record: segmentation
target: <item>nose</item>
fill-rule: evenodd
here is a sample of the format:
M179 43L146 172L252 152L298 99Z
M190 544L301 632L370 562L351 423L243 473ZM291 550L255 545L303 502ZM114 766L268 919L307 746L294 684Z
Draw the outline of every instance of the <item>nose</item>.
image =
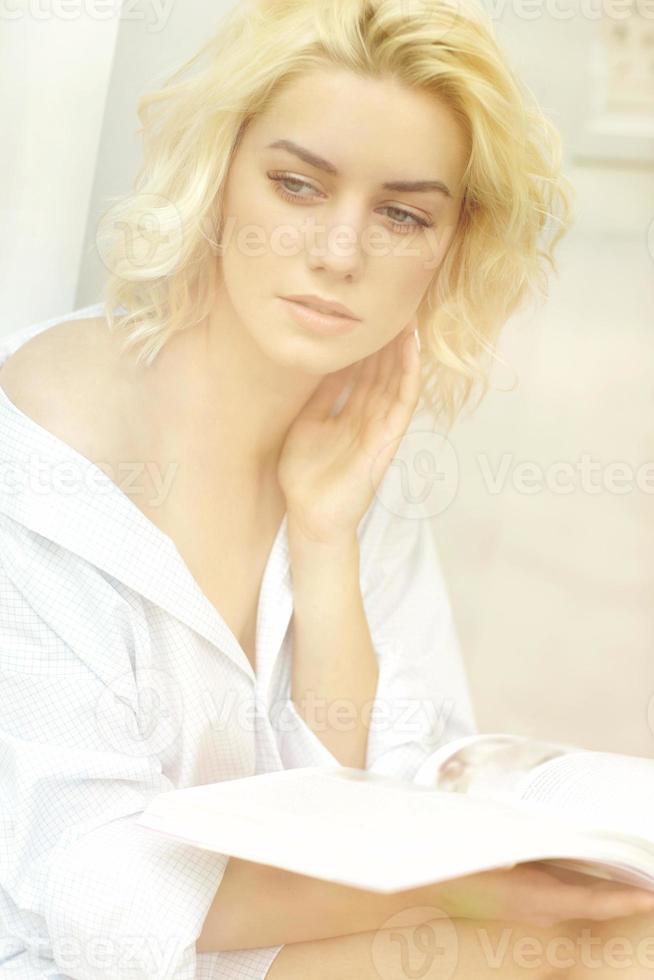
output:
M324 268L340 278L347 277L356 279L361 273L365 259L361 241L362 237L361 222L340 218L331 222L321 221L311 221L308 226L305 239L306 254L309 267L313 270Z

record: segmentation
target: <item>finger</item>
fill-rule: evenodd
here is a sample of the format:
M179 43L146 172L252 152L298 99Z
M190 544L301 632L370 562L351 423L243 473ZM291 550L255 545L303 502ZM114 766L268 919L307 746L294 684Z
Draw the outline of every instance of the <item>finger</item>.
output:
M407 426L418 404L421 388L421 382L420 361L417 349L412 340L412 348L407 352L403 352L403 362L405 366L402 372L395 395L391 402L387 416L387 423L392 431L401 432Z
M398 360L401 360L401 353L398 349L396 337L379 352L379 365L376 377L369 390L364 411L368 419L385 418L389 407L389 388L396 376Z
M389 381L389 393L394 401L398 394L402 378L407 366L406 355L404 347L410 337L414 337L417 326L417 317L413 317L397 337L395 341L397 345L395 356L395 369Z
M379 370L367 403L366 408L369 418L375 418L386 419L390 408L395 400L404 368L403 344L411 334L413 321L409 321L402 331L393 338L382 351Z
M394 339L391 345L393 352L392 361L390 365L391 369L386 373L385 380L386 393L393 398L396 397L402 375L404 369L403 346L406 340L413 332L415 324L415 317L405 327Z
M336 400L343 390L346 384L353 379L355 365L349 365L344 368L326 375L305 404L301 413L305 418L320 421L326 420L329 416Z
M376 380L376 384L381 392L385 391L395 375L397 368L397 364L399 352L398 342L404 331L397 335L389 342L385 346L381 352L380 364Z
M598 920L602 920L629 915L639 911L654 910L654 902L650 901L649 896L629 894L623 889L608 892L602 889L585 886L567 886L559 897L554 898L556 912L559 917L557 921L580 917Z
M654 913L654 894L638 889L608 886L608 890L592 889L591 906L599 911L606 910L607 917L628 915L641 911L650 911Z
M369 417L381 412L386 416L389 394L389 386L396 384L397 375L402 373L402 357L401 344L403 339L418 321L414 318L401 333L390 342L364 360L355 388L341 414L344 420Z
M340 415L344 421L354 420L361 416L372 386L374 385L378 367L378 352L375 352L360 362L360 369L352 392Z

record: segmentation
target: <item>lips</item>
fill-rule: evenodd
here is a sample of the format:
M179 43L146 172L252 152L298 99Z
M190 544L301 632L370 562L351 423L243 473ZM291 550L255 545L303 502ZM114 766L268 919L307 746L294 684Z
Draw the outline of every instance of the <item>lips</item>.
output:
M302 304L321 313L345 317L355 320L358 319L353 312L346 307L339 303L323 300L319 297L303 295L284 296L285 299Z

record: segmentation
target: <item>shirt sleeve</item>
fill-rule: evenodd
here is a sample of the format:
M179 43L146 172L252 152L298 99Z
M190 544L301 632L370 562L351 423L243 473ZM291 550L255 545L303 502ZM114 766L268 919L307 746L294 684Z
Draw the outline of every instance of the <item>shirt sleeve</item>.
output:
M411 507L411 517L402 516L376 502L371 551L362 552L362 592L365 611L379 668L379 676L369 731L365 769L429 785L433 777L433 766L446 744L452 752L457 740L476 733L476 724L453 616L429 516L423 508ZM317 765L340 766L339 762L300 715L291 699L286 699L276 723L277 738L281 759L286 768Z
M291 698L286 698L281 703L281 708L276 725L276 736L280 757L285 769L312 766L340 767L341 763L330 751L300 714Z
M44 959L77 980L141 980L156 978L183 980L196 977L196 942L229 858L157 836L136 822L152 797L174 788L155 754L149 754L133 737L147 730L147 707L134 688L135 698L116 697L90 665L103 654L91 645L78 655L44 619L41 602L34 603L27 574L19 589L0 563L0 889L0 917L6 934L41 966ZM60 596L56 593L58 622L61 617ZM115 642L108 631L106 645Z
M367 746L366 770L419 782L432 772L434 759L445 747L476 733L477 726L449 596L437 550L431 518L423 505L412 504L407 508L384 507L383 527L365 570L363 598L372 639L379 666L379 677Z

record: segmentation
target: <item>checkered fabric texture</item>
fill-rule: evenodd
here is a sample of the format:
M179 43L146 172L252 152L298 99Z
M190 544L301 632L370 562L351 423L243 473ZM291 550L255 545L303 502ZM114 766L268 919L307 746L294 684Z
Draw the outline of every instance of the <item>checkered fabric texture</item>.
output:
M298 713L290 698L293 594L285 515L266 564L259 601L256 646L257 675L222 617L197 584L171 538L160 530L101 468L17 408L0 387L0 977L15 980L153 980L262 980L282 946L198 954L194 945L230 858L167 839L136 824L142 809L160 792L298 766L340 764ZM380 671L376 701L383 702L382 722L370 731L366 769L414 780L438 748L477 730L450 606L429 518L404 518L378 493L359 527L362 595ZM62 321L105 315L101 303L0 337L0 364L32 336Z

